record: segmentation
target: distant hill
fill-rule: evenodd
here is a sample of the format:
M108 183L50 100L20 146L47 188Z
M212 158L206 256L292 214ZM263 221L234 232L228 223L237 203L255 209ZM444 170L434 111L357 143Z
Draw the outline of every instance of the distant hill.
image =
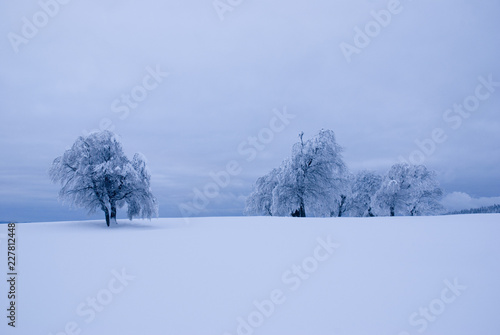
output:
M495 205L476 208L458 211L450 212L446 214L448 215L461 214L471 214L490 213L500 213L500 204L495 204Z

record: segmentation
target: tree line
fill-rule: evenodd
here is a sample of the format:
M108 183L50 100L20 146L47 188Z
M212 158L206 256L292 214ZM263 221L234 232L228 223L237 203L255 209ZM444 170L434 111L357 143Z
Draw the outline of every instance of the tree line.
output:
M481 214L496 213L500 213L500 204L493 204L495 205L488 206L484 206L477 208L472 208L458 211L454 211L446 213L448 215L472 214Z
M361 171L355 174L349 172L342 157L342 149L336 142L334 132L330 130L321 130L317 135L308 140L304 140L304 133L299 134L299 141L293 146L291 156L284 160L279 167L272 170L264 176L257 179L254 189L246 201L245 215L291 216L300 217L310 216L323 217L397 215L426 215L440 213L442 209L439 200L442 194L434 172L421 165L396 164L383 176L371 171ZM119 139L114 133L104 130L79 137L71 147L53 161L49 174L53 182L60 183L61 187L59 195L62 200L76 207L86 208L91 214L98 209L103 211L107 226L116 222L117 210L126 205L129 219L134 217L149 218L158 215L158 202L151 192L150 181L151 177L146 165L146 159L142 154L135 154L132 159L126 157Z
M364 170L354 174L349 171L342 157L342 148L336 143L334 131L322 129L317 135L308 140L304 140L303 133L299 134L299 141L293 145L291 155L269 173L257 179L253 191L246 200L245 214L262 216L329 217L352 216L361 217L365 216L428 215L441 213L443 209L439 202L443 193L437 180L435 172L428 169L423 165L411 165L404 163L394 164L385 175L380 175L375 172Z

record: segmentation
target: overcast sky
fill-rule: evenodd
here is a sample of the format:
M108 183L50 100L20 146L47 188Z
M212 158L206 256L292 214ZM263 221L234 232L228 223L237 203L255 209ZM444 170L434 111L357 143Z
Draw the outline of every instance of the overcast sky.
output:
M63 153L83 132L110 127L121 136L126 153L142 152L148 158L153 190L160 202L160 217L181 216L178 205L191 203L211 182L210 172L226 171L228 162L238 166L228 185L218 189L220 194L205 201L198 200L198 215L241 215L245 196L251 192L253 182L286 159L301 130L307 139L323 128L333 130L344 150L344 159L351 170L372 169L383 173L402 158L425 164L436 171L445 193L463 192L459 206L468 206L467 197L484 199L487 204L500 196L500 83L500 9L500 2L492 0L392 1L292 1L220 0L216 9L212 0L78 1L80 0L0 1L1 36L0 43L0 150L0 220L34 221L88 218L83 211L71 211L57 200L58 185L52 185L46 173L53 159Z

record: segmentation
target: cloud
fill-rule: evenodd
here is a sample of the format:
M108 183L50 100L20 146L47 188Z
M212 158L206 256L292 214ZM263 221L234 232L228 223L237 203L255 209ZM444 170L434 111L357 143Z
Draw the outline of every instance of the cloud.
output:
M47 220L63 217L58 212L66 209L57 202L57 186L50 183L46 172L53 160L81 134L111 121L115 132L121 134L126 154L141 152L148 158L153 190L160 201L161 216L178 216L178 205L193 198L193 188L203 188L210 179L209 172L223 170L229 160L241 161L244 171L206 209L211 216L241 213L244 204L238 197L249 193L256 179L278 165L287 156L302 130L309 138L322 128L334 130L351 170L374 169L383 174L401 156L407 157L419 148L415 142L429 139L434 128L444 128L448 137L424 163L437 172L444 189L482 196L497 196L500 185L500 152L498 146L500 139L500 88L455 131L442 118L444 111L474 93L478 77L492 74L495 81L500 81L498 62L500 51L493 42L500 37L499 2L485 2L478 5L475 1L402 2L404 9L348 63L339 46L341 42L354 43L355 27L364 28L374 17L369 13L387 8L388 0L330 1L304 2L298 1L244 2L220 20L211 1L128 1L109 0L96 3L73 1L59 8L59 12L15 53L7 37L0 40L2 59L0 66L0 150L3 158L0 162L0 204L5 204L13 219L29 218L25 207L42 208ZM238 145L268 127L274 110L284 106L297 117L261 151L256 159L244 166L245 160L238 152ZM22 35L24 16L31 20L41 8L38 0L0 2L0 33L5 37L11 32ZM142 85L148 68L158 67L171 75L136 105L132 100L128 117L124 117L123 97ZM40 221L34 209L29 219Z
M490 206L496 204L500 204L500 196L496 197L486 197L474 198L466 193L462 192L454 192L445 196L442 201L443 206L450 211L456 211L466 209L483 207L484 206Z

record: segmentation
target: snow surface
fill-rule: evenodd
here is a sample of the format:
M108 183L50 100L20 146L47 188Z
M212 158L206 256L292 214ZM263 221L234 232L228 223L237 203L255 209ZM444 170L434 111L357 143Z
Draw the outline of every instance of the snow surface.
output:
M370 334L405 335L411 334L500 335L500 270L500 213L437 217L311 218L233 217L215 218L136 220L120 220L118 225L107 228L103 221L27 223L17 225L18 273L17 328L8 327L6 318L7 288L2 280L0 334L162 334L183 335L266 334L343 335ZM0 225L2 255L1 268L6 270L6 225ZM121 271L136 278L122 279L124 284L115 279ZM293 264L306 267L302 273L294 272ZM329 236L336 244L325 249ZM97 304L93 310L88 299L94 297ZM267 308L260 313L255 301ZM429 321L419 314L427 311Z

